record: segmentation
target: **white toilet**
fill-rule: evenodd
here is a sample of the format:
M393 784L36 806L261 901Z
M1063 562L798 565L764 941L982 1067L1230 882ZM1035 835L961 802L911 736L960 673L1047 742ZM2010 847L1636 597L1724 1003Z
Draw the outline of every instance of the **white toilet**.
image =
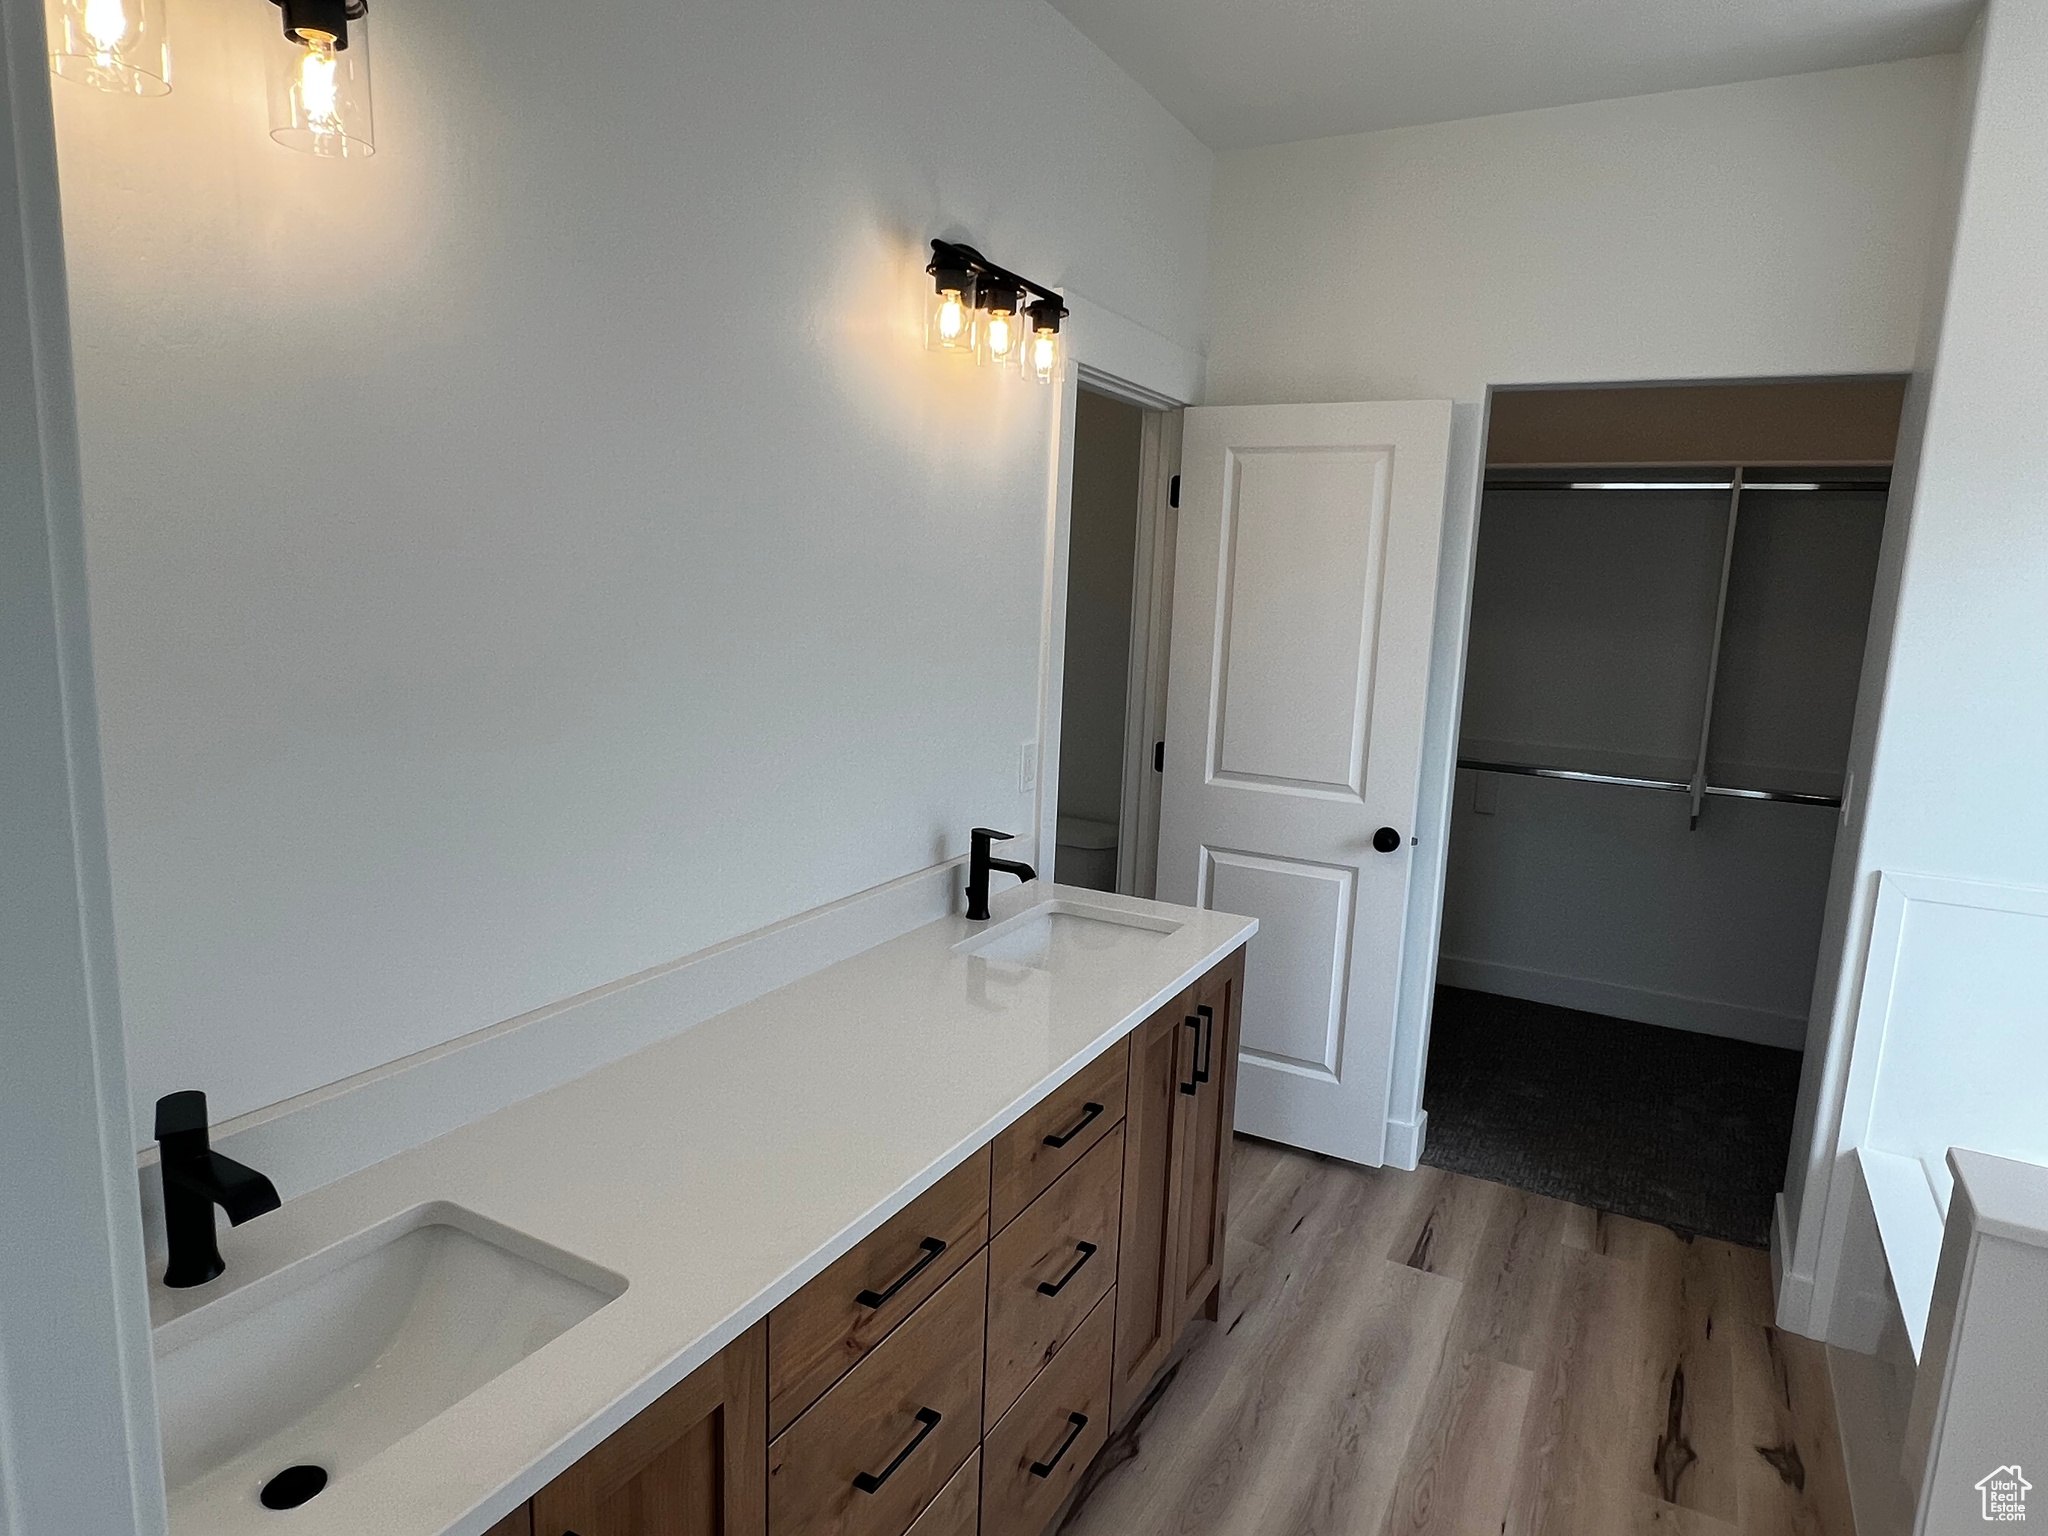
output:
M1112 892L1116 889L1118 828L1114 823L1078 816L1062 815L1057 818L1057 842L1055 878L1058 883Z

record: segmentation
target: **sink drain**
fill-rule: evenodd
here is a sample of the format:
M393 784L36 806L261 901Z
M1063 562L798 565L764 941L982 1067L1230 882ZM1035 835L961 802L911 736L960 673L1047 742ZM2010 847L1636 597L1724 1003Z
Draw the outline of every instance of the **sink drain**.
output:
M328 1483L328 1472L317 1465L303 1464L288 1467L278 1473L265 1484L259 1496L264 1507L274 1510L286 1510L299 1507L318 1495Z

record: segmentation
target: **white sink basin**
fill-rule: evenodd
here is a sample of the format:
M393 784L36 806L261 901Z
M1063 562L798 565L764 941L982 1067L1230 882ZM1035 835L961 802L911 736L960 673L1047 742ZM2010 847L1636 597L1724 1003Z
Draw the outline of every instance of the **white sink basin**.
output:
M283 1468L314 1465L339 1485L374 1456L605 1305L627 1288L623 1278L452 1205L432 1202L291 1262L155 1328L156 1376L172 1531L178 1536L220 1536L288 1530L290 1516L264 1507L260 1491Z
M1176 920L1063 898L1041 903L953 946L956 953L1051 971L1104 958L1148 951L1183 925Z

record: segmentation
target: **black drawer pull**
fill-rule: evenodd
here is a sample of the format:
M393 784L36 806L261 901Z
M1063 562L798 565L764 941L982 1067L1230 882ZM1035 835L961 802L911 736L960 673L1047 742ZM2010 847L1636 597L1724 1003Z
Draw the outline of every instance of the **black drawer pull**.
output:
M1078 1257L1067 1272L1056 1282L1041 1282L1036 1289L1044 1296L1057 1296L1080 1271L1098 1250L1097 1245L1086 1242L1077 1242Z
M1105 1106L1099 1103L1089 1102L1084 1105L1084 1113L1081 1119L1067 1132L1057 1135L1046 1135L1043 1139L1043 1145L1054 1148L1062 1148L1076 1137L1104 1111Z
M853 1481L855 1489L870 1494L877 1492L941 1421L941 1413L929 1407L921 1407L915 1415L920 1428L908 1443L879 1475L865 1472L856 1475Z
M1034 1477L1044 1478L1049 1476L1085 1429L1089 1421L1088 1416L1079 1412L1074 1412L1069 1415L1070 1430L1065 1439L1049 1461L1033 1463L1029 1470Z
M855 1297L857 1304L872 1309L881 1308L947 1250L946 1241L933 1237L926 1237L921 1243L922 1256L884 1291L863 1290Z
M1197 1067L1194 1076L1197 1083L1210 1082L1213 1058L1214 1012L1210 1005L1199 1005L1195 1011L1204 1024L1200 1036L1201 1064Z
M1197 1090L1198 1085L1206 1080L1200 1071L1198 1065L1200 1053L1201 1031L1201 1019L1192 1015L1185 1018L1184 1025L1195 1032L1195 1040L1190 1057L1191 1075L1189 1080L1179 1084L1179 1092L1184 1095L1193 1095Z

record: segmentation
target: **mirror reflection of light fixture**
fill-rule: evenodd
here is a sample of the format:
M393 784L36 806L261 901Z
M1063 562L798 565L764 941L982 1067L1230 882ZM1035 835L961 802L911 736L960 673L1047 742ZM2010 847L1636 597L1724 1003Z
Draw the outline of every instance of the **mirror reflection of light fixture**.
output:
M933 258L926 270L933 280L933 292L928 304L926 339L929 349L972 355L983 365L1019 371L1034 382L1051 383L1058 377L1061 357L1060 321L1069 314L1057 293L994 264L972 247L935 239L931 242Z
M272 61L269 83L271 137L287 147L324 158L364 158L374 153L367 31L367 0L272 0L282 11L286 45Z
M172 89L164 0L60 0L52 20L50 46L53 73L115 95L162 96Z

